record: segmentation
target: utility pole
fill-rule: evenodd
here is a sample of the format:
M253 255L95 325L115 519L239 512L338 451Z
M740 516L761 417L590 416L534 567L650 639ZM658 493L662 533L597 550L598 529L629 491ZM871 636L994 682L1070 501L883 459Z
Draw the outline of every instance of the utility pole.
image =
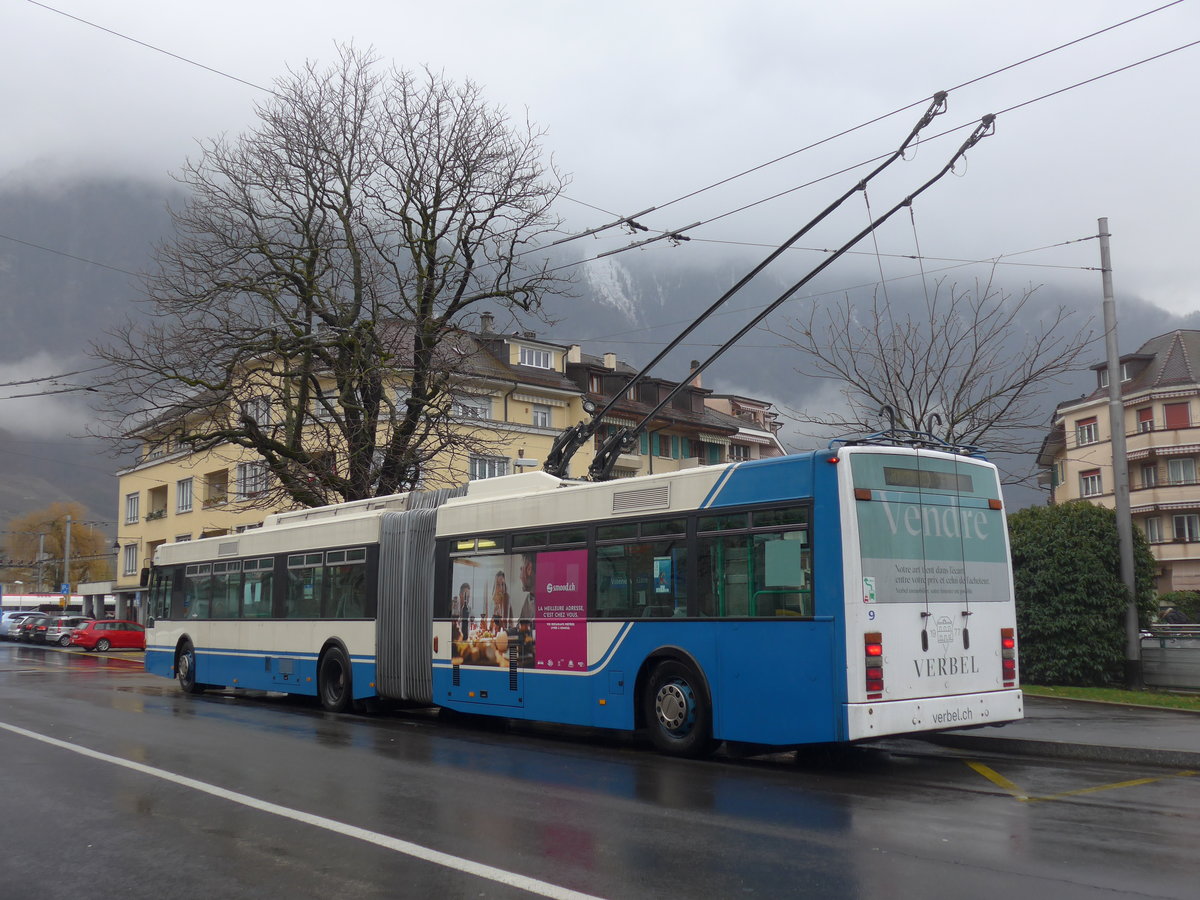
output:
M1099 234L1103 288L1103 310L1109 395L1109 413L1116 520L1120 560L1120 575L1129 595L1125 621L1126 642L1125 655L1125 682L1128 689L1139 690L1144 688L1140 650L1140 634L1133 552L1133 543L1125 428L1124 406L1121 395L1121 375L1117 334L1117 325L1112 275L1107 218L1099 218Z
M70 566L71 544L71 516L67 515L65 521L64 554L63 583L64 590L61 607L65 608L69 603L71 591Z

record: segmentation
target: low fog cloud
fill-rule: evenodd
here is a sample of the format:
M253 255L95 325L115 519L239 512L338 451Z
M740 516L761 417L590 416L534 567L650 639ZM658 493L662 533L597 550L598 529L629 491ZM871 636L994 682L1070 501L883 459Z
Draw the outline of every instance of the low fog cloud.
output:
M0 364L0 429L13 434L34 437L59 437L65 434L82 434L92 415L87 405L85 392L71 389L81 384L78 378L60 377L62 373L80 368L48 352L39 352L22 360Z

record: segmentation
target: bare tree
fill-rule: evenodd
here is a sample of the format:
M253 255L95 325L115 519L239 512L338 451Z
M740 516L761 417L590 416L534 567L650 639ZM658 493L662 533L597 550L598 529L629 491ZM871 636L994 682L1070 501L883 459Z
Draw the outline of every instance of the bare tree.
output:
M176 238L157 249L157 270L145 281L150 320L127 322L93 353L111 366L103 402L107 434L197 451L231 444L254 452L273 476L274 494L306 506L391 493L415 484L438 454L451 444L464 451L472 440L454 421L453 394L471 377L476 347L463 331L485 306L506 310L515 318L539 314L542 297L565 286L529 249L559 224L549 209L566 182L551 163L542 162L541 131L485 104L480 88L469 82L458 85L431 71L384 70L370 53L340 47L340 62L325 70L311 63L277 82L274 94L258 108L258 127L243 136L210 140L177 178L191 193L186 207L173 211Z
M1087 323L1077 328L1074 314L1064 307L1034 308L1035 287L1015 298L996 289L990 278L967 290L940 280L917 312L899 313L888 299L877 292L870 303L857 306L847 297L841 305L814 307L805 319L788 321L782 330L773 332L813 361L819 377L840 381L846 406L840 411L791 410L798 421L837 435L859 434L890 426L927 433L950 443L971 445L1011 458L1035 452L1044 433L1045 397L1065 375L1083 368L1078 359L1093 339ZM1029 479L1034 466L1017 460L1005 477L1011 483Z

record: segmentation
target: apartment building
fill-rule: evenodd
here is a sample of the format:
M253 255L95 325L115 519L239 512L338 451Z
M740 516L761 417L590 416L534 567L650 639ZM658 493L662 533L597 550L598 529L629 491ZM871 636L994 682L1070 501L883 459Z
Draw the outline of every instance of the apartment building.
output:
M1143 530L1159 563L1156 585L1157 591L1200 590L1200 483L1196 477L1200 448L1200 330L1179 330L1150 339L1134 353L1121 357L1119 373L1133 524ZM1051 503L1082 499L1110 507L1115 506L1113 456L1109 418L1109 373L1106 363L1093 366L1096 389L1079 399L1058 404L1050 432L1043 442L1037 463L1043 470L1042 483L1050 487Z
M598 357L582 354L580 347L543 341L534 332L495 333L492 318L484 315L481 331L457 336L463 363L451 402L454 426L472 437L459 448L452 444L432 462L424 486L435 487L509 474L541 466L560 432L585 418L584 401L604 404L618 396L594 441L580 448L571 464L571 474L584 475L599 444L612 428L640 421L677 383L652 378L628 393L624 386L637 371L611 353ZM114 590L118 607L129 614L138 609L143 575L160 544L229 534L258 526L266 515L286 508L269 489L270 473L254 452L228 443L198 453L172 444L161 423L151 423L143 431L143 453L137 464L119 472L118 569ZM691 383L651 421L635 450L621 456L614 474L623 477L737 460L782 455L775 414L767 402L738 397L735 409L726 395L715 400L720 409L710 409L711 393L697 383ZM394 387L399 401L406 389L405 372L398 368ZM268 420L272 410L264 408L259 414ZM330 464L338 464L334 448Z

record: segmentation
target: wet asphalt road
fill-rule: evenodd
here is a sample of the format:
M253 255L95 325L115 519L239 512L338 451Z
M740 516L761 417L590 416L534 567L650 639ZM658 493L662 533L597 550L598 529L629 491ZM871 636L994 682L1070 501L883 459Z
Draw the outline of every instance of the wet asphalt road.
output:
M425 711L391 712L377 717L331 716L309 702L263 695L182 695L172 683L140 672L140 654L92 654L2 643L0 653L0 892L2 898L300 898L597 896L615 898L672 897L1006 898L1197 897L1200 880L1200 774L1164 769L978 756L902 740L834 755L818 752L696 762L661 758L632 738L472 722L443 722Z

